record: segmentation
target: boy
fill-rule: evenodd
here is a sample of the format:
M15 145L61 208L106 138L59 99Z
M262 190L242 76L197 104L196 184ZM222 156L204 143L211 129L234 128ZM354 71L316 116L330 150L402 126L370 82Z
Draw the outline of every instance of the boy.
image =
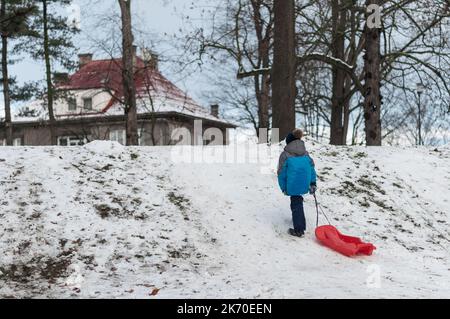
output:
M303 237L306 229L306 224L303 205L303 195L308 193L315 194L316 188L316 173L313 161L306 150L304 141L302 141L303 133L300 129L296 129L286 137L286 146L280 157L278 167L278 179L279 185L284 194L291 197L291 208L294 228L288 230L292 236Z

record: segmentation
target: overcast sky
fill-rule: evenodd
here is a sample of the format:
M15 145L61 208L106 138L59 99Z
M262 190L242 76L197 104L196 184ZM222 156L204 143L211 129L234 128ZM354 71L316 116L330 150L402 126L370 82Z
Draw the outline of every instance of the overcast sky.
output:
M204 22L200 19L200 10L193 7L193 2L197 6L202 1L178 0L133 0L134 26L147 35L148 39L139 39L153 44L155 50L164 55L168 48L168 40L174 34L180 35L179 28L187 29L192 28L192 24L204 26ZM92 28L99 16L106 16L112 13L119 13L119 8L116 0L75 0L74 5L79 6L81 29L81 33L75 41L80 53L90 52L92 48L92 37L100 36L100 31ZM202 99L202 88L206 81L200 72L188 76L174 72L169 62L161 64L161 71L170 79L195 98L205 105L211 102ZM25 59L10 67L11 76L16 76L19 82L42 80L44 72L43 63L34 61L30 59ZM182 15L189 15L191 23L187 24L183 22ZM69 16L72 8L70 8L62 13ZM95 57L100 58L102 53L97 51ZM0 107L4 104L1 98ZM172 55L174 48L170 48Z

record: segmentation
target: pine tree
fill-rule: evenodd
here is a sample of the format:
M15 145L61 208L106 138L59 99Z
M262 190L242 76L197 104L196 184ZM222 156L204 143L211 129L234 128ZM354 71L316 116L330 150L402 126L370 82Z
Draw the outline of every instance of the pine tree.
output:
M72 4L72 0L33 0L38 9L37 13L33 17L32 29L34 32L27 40L22 42L19 47L28 52L32 58L38 61L42 61L45 66L45 78L46 82L45 93L45 98L47 106L51 136L51 144L57 145L56 126L56 119L54 113L54 103L57 93L53 82L54 66L59 65L68 70L74 69L76 65L73 61L75 50L72 40L74 35L80 31L66 18L57 14L59 8Z
M30 1L24 0L0 0L0 27L2 48L1 53L1 59L2 81L5 116L6 144L10 146L13 144L13 132L11 116L11 89L10 87L14 79L10 77L9 72L10 55L9 44L10 40L25 35L29 31L28 18L33 12L35 8Z

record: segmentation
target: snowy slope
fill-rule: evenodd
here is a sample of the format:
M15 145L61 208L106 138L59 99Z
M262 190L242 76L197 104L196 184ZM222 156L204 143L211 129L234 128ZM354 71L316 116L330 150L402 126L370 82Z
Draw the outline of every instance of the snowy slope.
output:
M449 239L450 235L450 148L434 149L337 147L306 143L315 160L319 176L319 200L325 212L342 232L360 236L379 247L372 257L347 258L322 247L314 238L315 209L311 197L307 197L305 205L309 229L305 239L290 238L285 232L290 225L289 199L281 194L276 183L275 166L281 146L259 146L259 158L268 153L270 162L256 164L258 153L250 152L243 163L232 163L233 153L244 154L244 146L205 149L210 156L200 163L184 163L177 154L183 150L162 147L128 148L109 142L94 142L84 147L68 148L1 148L0 153L0 247L0 297L181 298L185 297L327 298L449 297L450 293ZM202 148L188 148L199 152Z

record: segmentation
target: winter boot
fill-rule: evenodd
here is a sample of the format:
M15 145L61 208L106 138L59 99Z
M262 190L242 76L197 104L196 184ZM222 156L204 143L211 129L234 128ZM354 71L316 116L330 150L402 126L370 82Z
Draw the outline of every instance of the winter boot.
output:
M300 238L304 237L304 232L300 231L297 231L293 229L289 229L289 234L296 237L300 237Z

